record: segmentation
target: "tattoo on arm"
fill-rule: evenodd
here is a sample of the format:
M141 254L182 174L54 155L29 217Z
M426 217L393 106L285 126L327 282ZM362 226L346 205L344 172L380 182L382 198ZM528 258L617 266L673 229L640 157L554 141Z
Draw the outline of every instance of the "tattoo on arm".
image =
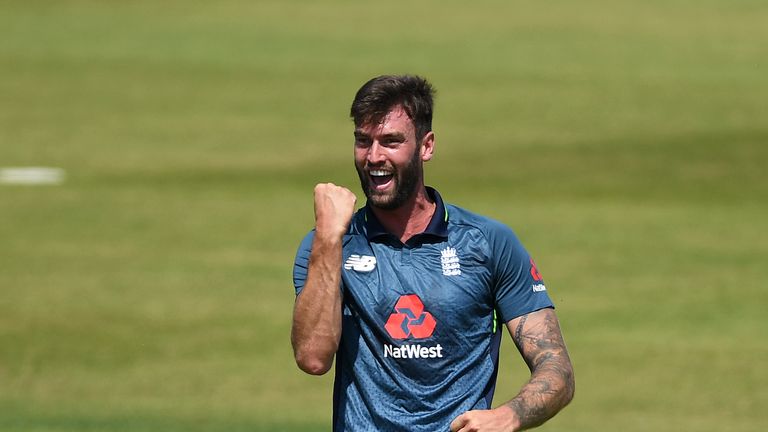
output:
M523 340L522 339L521 335L525 323L529 315L525 315L521 317L520 321L517 326L515 332L513 336L513 339L519 350L523 349L519 341Z
M520 430L540 425L553 416L571 401L574 391L573 370L554 310L544 309L524 316L519 319L512 334L513 339L531 372L531 378L516 397L506 404L513 409L521 423Z

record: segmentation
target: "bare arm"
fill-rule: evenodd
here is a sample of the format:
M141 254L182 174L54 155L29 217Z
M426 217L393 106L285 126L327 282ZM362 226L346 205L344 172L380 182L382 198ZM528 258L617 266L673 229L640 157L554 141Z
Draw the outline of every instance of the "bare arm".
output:
M522 388L516 397L496 409L468 411L456 418L451 425L451 431L467 432L472 431L520 431L539 426L552 417L570 402L573 397L575 387L573 369L554 310L547 308L507 321L507 328L531 372L531 378Z
M531 378L523 387L517 396L504 405L512 410L519 424L514 430L525 430L542 424L566 406L573 398L575 387L573 368L562 335L554 309L546 308L509 321L507 327L531 372Z
M318 184L315 189L315 207L316 229L311 251L306 282L301 292L297 297L294 308L291 340L297 365L305 372L315 375L322 375L330 369L341 338L341 293L340 289L342 257L342 241L352 216L356 199L353 193L345 188L330 184Z

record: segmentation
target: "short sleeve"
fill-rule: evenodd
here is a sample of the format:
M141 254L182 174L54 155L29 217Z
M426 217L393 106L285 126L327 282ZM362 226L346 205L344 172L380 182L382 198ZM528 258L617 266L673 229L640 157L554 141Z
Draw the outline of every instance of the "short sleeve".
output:
M533 260L518 239L511 229L500 223L494 223L489 231L494 275L495 298L497 310L504 322L541 309L555 307L547 293L543 278L539 272Z
M295 257L293 269L293 279L296 296L300 293L304 286L307 276L312 245L314 237L314 230L312 230L303 239L299 246Z

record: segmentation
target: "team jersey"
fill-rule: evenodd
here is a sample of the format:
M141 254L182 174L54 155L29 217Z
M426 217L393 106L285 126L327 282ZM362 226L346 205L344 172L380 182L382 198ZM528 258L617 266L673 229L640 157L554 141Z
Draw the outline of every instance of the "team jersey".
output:
M367 205L357 211L343 240L341 279L342 303L342 336L336 356L333 413L333 431L448 431L451 420L470 409L490 409L495 387L502 323L537 310L553 306L536 266L511 229L500 223L452 205L446 205L437 191L427 188L436 205L435 213L425 231L403 243L384 229ZM306 279L314 230L303 239L296 256L293 275L296 294L300 295Z

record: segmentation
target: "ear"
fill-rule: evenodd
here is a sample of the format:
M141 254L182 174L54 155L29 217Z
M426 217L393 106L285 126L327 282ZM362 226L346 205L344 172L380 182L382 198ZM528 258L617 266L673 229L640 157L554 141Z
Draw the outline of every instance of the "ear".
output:
M435 140L435 136L434 132L430 131L423 137L420 150L421 156L421 160L425 162L431 160L434 150Z

